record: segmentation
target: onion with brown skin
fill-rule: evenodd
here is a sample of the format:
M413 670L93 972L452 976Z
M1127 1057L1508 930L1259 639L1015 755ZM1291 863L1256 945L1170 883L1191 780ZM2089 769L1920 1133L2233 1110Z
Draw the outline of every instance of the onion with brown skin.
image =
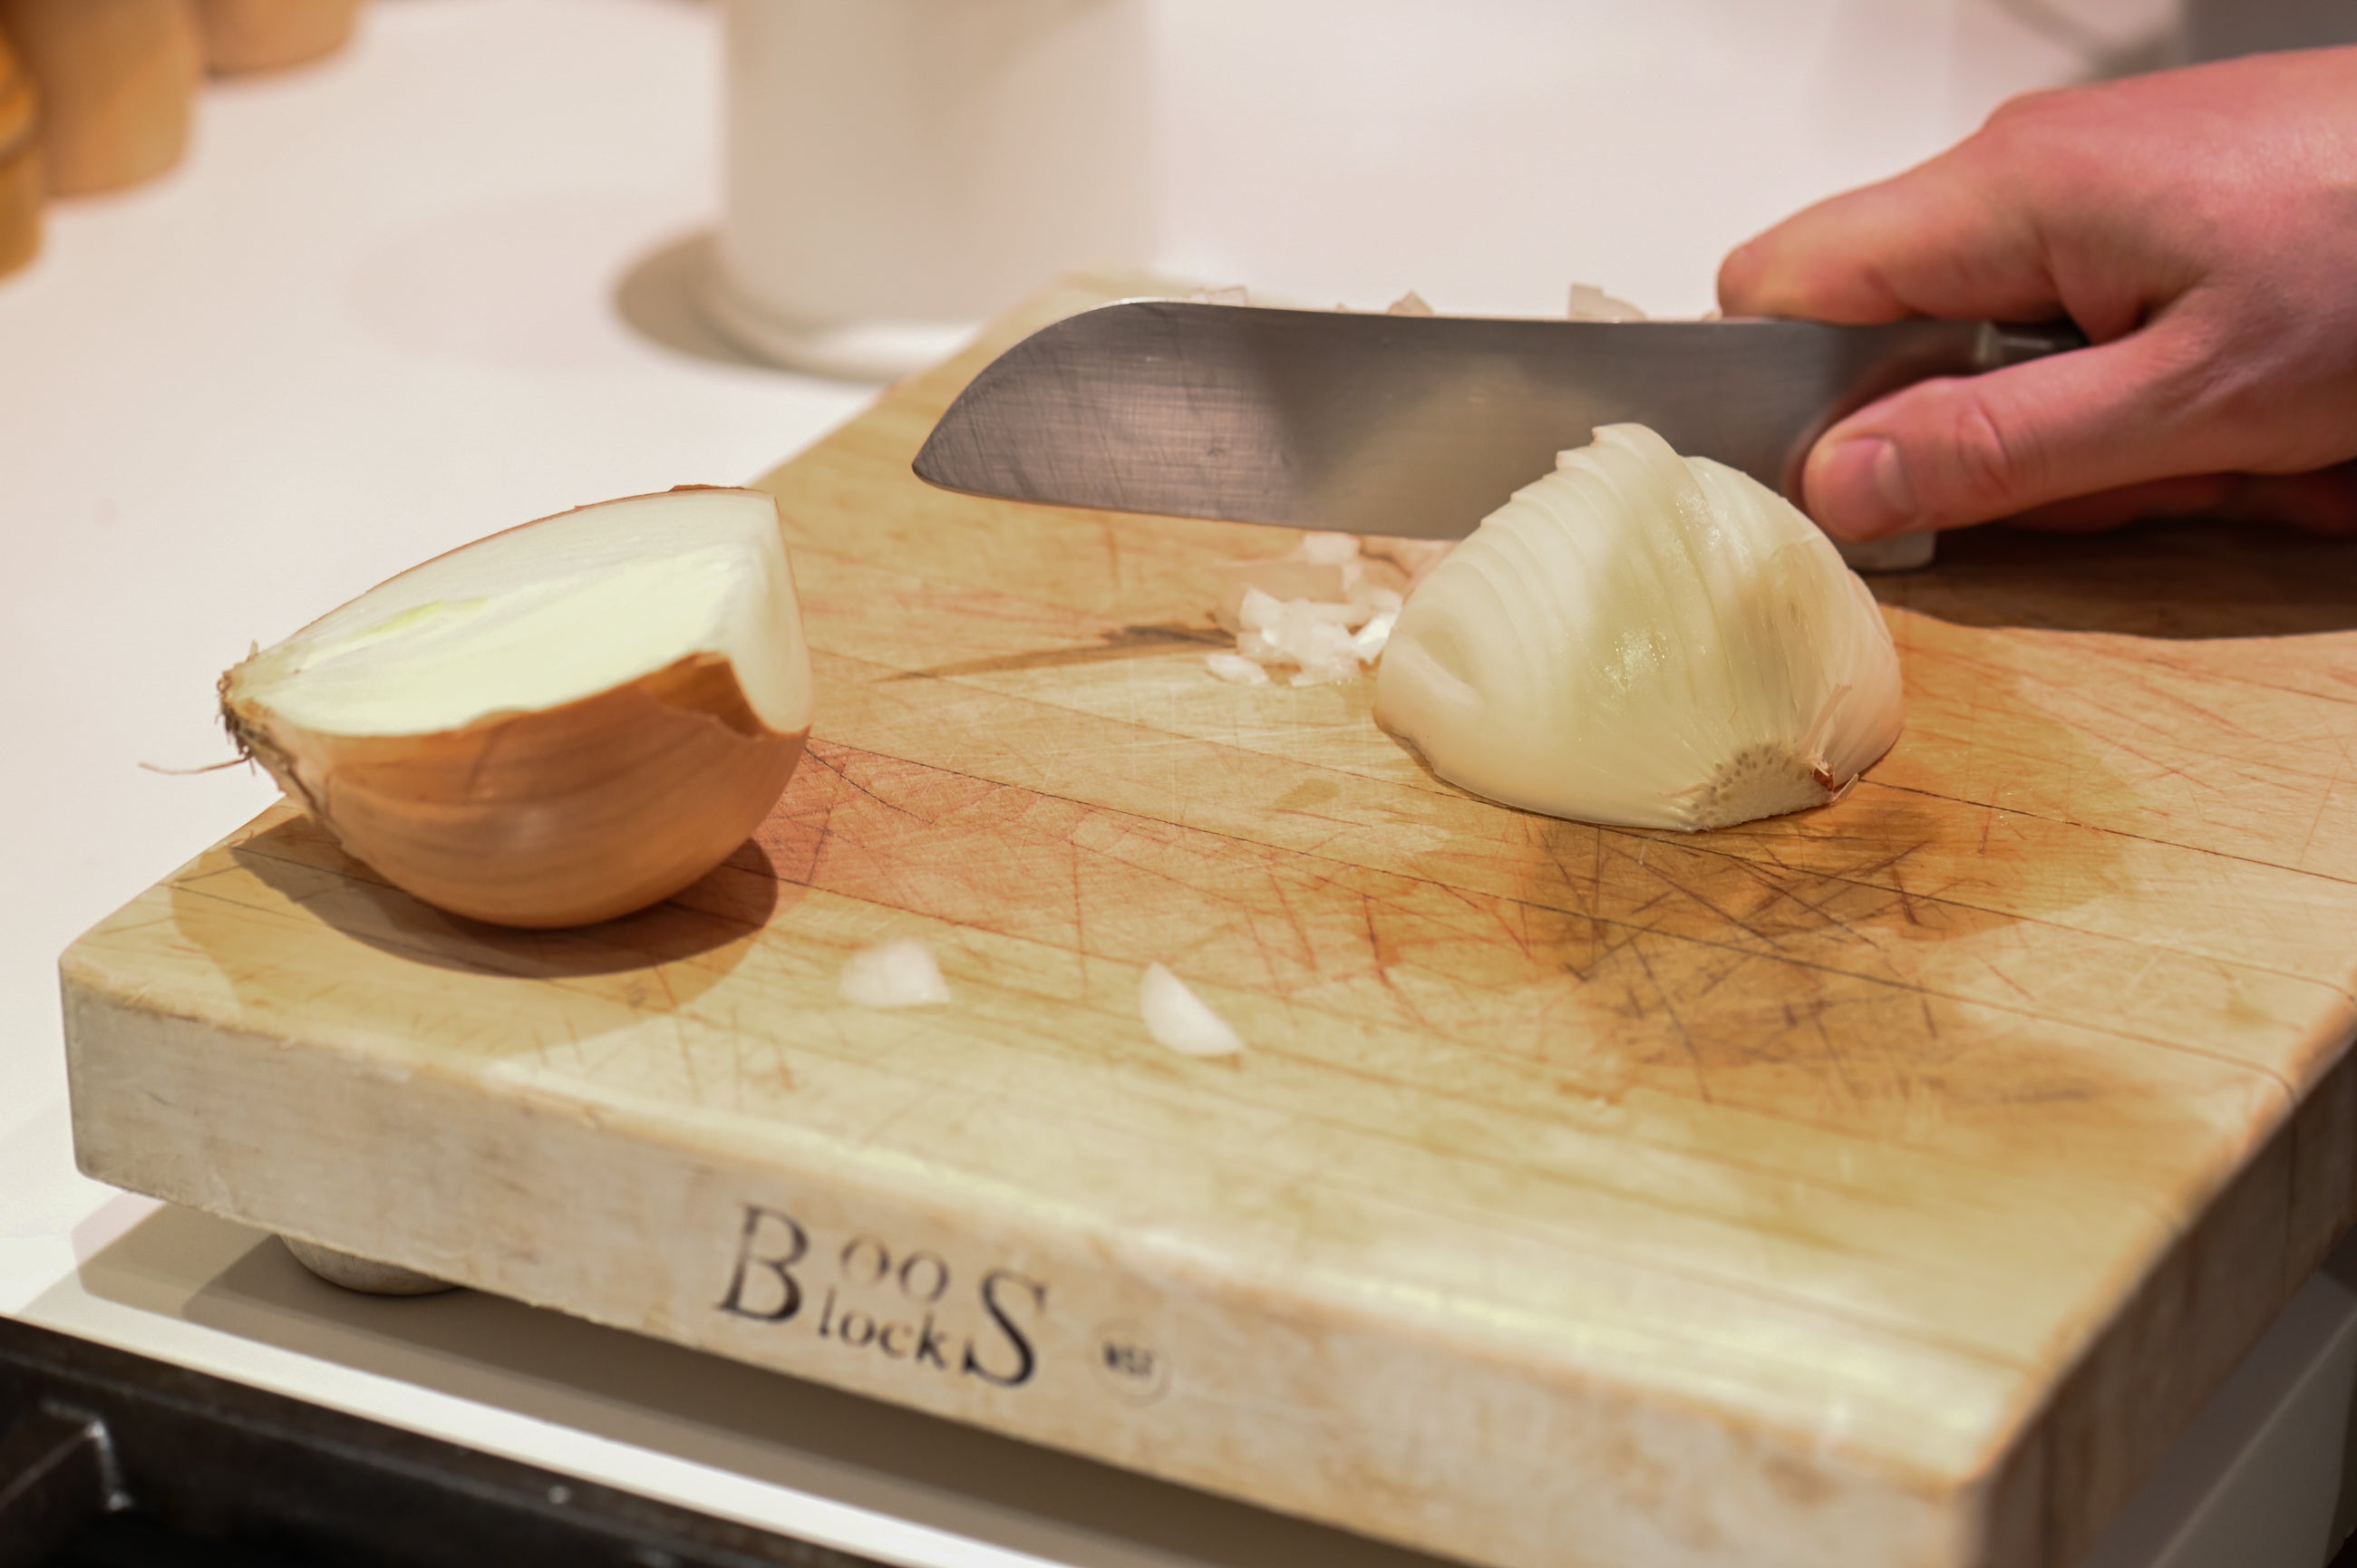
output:
M741 843L780 797L805 746L811 710L808 658L771 498L761 492L694 488L584 508L494 535L404 573L230 671L221 681L221 714L235 742L350 851L396 886L450 912L509 926L552 929L614 918L663 899L708 873Z

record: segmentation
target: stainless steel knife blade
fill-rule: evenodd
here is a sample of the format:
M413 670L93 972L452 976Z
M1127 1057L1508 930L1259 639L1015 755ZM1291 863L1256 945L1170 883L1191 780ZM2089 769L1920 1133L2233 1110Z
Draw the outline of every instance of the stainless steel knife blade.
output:
M1587 443L1595 426L1631 420L1651 425L1680 451L1722 460L1788 493L1811 441L1840 415L1907 383L1933 376L1976 373L2084 344L2074 329L1926 320L1859 328L1780 319L1633 322L1393 316L1136 299L1085 311L1034 333L985 367L946 412L913 465L920 478L948 489L1037 502L1414 537L1462 538L1514 490L1548 472L1557 451Z

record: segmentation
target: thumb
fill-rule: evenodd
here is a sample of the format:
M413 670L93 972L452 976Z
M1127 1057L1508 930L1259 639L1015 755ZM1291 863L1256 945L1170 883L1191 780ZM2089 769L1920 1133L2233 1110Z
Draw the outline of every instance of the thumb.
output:
M1803 478L1803 506L1827 533L1860 541L1969 525L2089 494L2234 466L2212 454L2222 420L2203 415L2199 358L2167 324L2158 323L2122 339L1980 375L1925 381L1900 391L1844 419L1821 438L1808 458Z

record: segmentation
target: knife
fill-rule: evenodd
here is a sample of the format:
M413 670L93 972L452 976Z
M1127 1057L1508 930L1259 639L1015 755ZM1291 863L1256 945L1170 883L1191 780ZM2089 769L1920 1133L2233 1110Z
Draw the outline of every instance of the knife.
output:
M946 411L914 462L917 476L940 488L1000 499L1406 537L1460 539L1518 489L1552 470L1556 451L1585 444L1597 425L1631 421L1650 424L1682 453L1712 456L1791 495L1810 444L1836 419L1883 394L1928 377L1979 373L2085 345L2074 328L1926 320L1857 328L1785 319L1612 322L1351 313L1135 299L1088 310L1037 331L988 364Z

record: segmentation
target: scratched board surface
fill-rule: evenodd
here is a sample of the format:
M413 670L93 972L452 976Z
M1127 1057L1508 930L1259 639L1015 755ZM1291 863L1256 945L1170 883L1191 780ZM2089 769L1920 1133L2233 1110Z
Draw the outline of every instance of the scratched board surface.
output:
M1511 1568L1846 1563L2067 1568L2353 1214L2357 1087L2345 1062L2357 977L2357 547L2190 525L2103 538L1960 537L1932 571L1878 584L1905 664L1909 724L1898 747L1832 808L1699 836L1594 828L1492 807L1440 782L1370 722L1372 686L1232 688L1207 676L1213 563L1288 549L1283 532L995 503L927 489L907 465L955 389L1023 329L1119 292L1118 280L1075 280L774 474L813 650L820 712L809 755L771 818L727 865L662 908L575 933L507 934L443 917L393 891L281 806L85 936L64 961L81 1158L102 1177L359 1252L1011 1432L1398 1541ZM899 935L930 940L955 993L950 1006L884 1014L837 1000L845 955ZM1139 972L1158 961L1188 979L1250 1042L1241 1058L1194 1061L1155 1047L1135 1011Z

